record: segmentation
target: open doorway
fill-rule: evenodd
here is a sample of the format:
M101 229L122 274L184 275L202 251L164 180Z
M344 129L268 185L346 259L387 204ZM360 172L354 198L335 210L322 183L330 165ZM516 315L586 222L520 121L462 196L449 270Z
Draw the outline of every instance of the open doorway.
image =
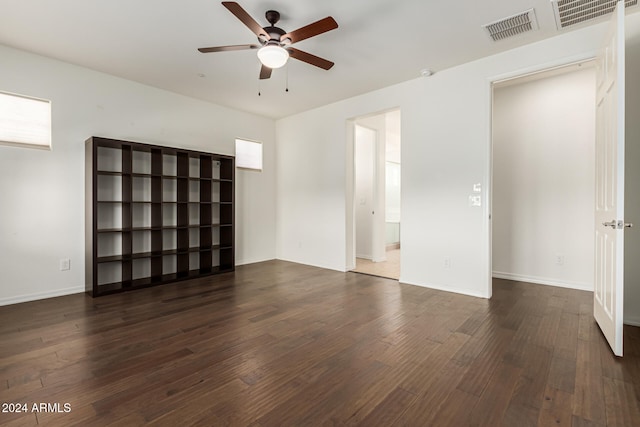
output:
M595 196L595 69L593 62L587 61L500 82L493 84L492 155L492 278L500 280L510 280L593 291L594 269L594 247L593 232Z
M355 119L352 123L353 129L353 246L353 253L348 255L354 257L351 271L399 280L400 275L401 181L401 149L400 110L394 110Z

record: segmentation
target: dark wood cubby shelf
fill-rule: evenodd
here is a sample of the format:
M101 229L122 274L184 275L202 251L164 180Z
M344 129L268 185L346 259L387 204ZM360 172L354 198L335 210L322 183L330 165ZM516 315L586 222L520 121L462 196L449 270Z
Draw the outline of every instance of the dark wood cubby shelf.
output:
M230 156L98 137L92 137L86 141L86 231L86 291L92 295L97 296L204 276L234 271L234 185L235 171L234 158Z

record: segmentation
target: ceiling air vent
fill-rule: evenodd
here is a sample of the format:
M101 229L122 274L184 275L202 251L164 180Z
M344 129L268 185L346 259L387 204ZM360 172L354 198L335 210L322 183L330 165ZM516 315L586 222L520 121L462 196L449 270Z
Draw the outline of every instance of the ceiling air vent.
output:
M572 25L587 21L600 17L611 14L615 8L618 0L552 0L553 7L556 20L556 25L558 29L562 29ZM625 6L628 7L637 5L638 0L625 0Z
M538 29L538 26L534 9L530 9L526 11L482 26L486 29L493 41L497 41L526 32Z

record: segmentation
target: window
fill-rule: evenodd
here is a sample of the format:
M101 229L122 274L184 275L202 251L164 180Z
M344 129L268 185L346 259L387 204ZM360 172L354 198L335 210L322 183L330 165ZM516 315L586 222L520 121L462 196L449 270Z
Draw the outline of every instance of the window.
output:
M236 167L241 168L262 171L262 143L240 139L235 139L235 145Z
M51 108L50 101L14 94L0 92L0 144L47 149L51 149Z

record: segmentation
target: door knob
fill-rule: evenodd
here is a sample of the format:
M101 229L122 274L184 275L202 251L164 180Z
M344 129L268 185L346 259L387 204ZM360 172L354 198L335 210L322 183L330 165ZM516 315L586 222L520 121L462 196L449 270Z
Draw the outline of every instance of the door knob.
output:
M624 227L627 228L631 228L633 227L633 223L624 223Z
M602 224L603 226L607 226L615 229L617 225L617 221L615 220L614 220L607 222L603 222Z

